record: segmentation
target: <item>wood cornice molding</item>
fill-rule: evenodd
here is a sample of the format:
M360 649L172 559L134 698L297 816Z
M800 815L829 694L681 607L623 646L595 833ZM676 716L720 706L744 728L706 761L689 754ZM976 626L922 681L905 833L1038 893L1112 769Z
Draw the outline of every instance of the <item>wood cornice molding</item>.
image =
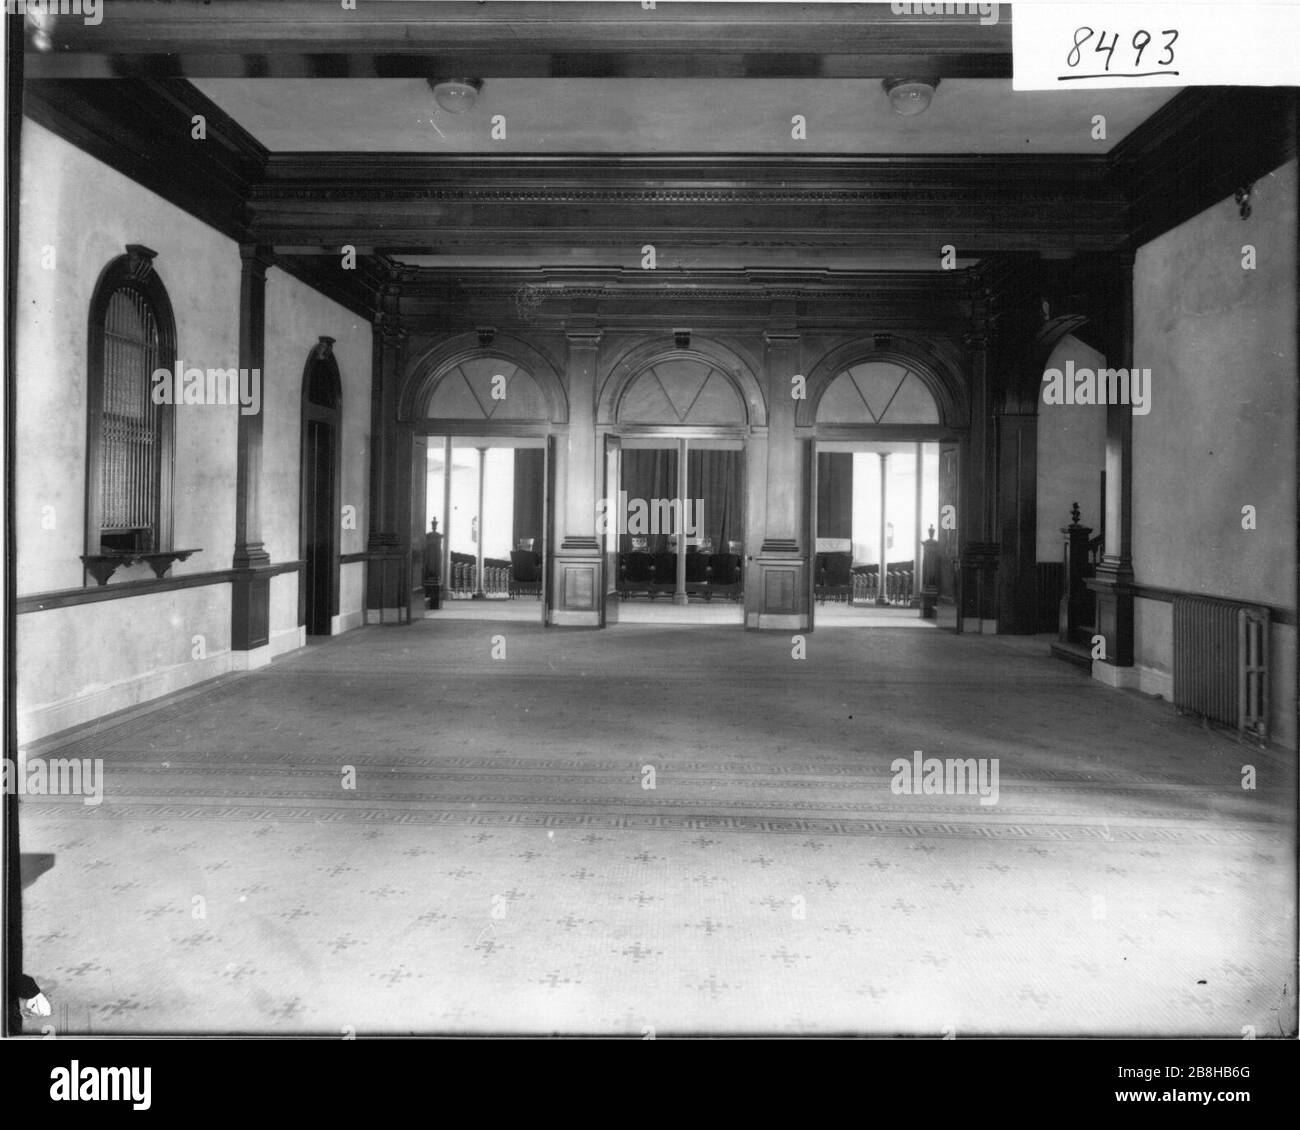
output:
M280 152L268 157L264 179L255 190L254 200L357 201L446 200L565 203L607 202L700 204L844 202L873 203L909 192L917 200L945 201L953 191L1011 192L1025 199L1054 199L1072 185L1089 192L1105 188L1111 164L1103 154L937 154L915 155L881 154L811 156L683 154L627 157L578 153L545 155L420 154L405 152Z
M875 78L898 73L933 73L952 78L1011 76L1011 6L1001 4L997 24L983 24L977 14L897 16L888 4L790 3L663 3L649 11L636 2L466 2L412 3L364 0L349 11L335 0L111 0L108 18L91 27L76 19L60 19L52 32L53 51L32 55L31 73L49 76L153 75L307 77L422 77L432 74L489 74L495 77L736 77Z
M390 279L390 275L380 257L358 255L356 269L348 270L341 268L341 254L325 254L309 255L280 253L276 255L274 262L276 266L321 294L368 321L373 319L379 307L379 295Z
M245 206L253 185L263 177L268 151L222 110L186 81L143 79L129 81L111 80L28 80L23 89L23 113L68 142L233 239L246 243L250 237ZM194 114L204 116L206 137L197 140L192 135Z
M1124 194L1128 208L1129 248L1140 246L1222 200L1296 156L1297 89L1289 87L1214 87L1188 89L1179 94L1113 148L1108 158L1110 182Z
M478 248L639 248L646 242L675 246L766 246L870 252L897 251L937 253L939 245L951 242L963 256L998 251L1100 251L1123 242L1123 195L1107 178L1106 159L1092 156L872 156L811 159L673 156L654 159L593 157L432 157L408 154L278 154L268 162L266 179L254 188L248 207L258 237L277 246L304 247L345 241L379 252L449 252Z
M452 294L511 297L524 287L536 287L544 299L587 295L601 297L723 297L765 302L783 298L826 298L857 299L889 296L905 302L919 299L956 301L965 297L967 285L964 271L832 271L812 269L783 271L748 269L679 272L666 270L652 273L613 268L504 270L462 268L448 271L398 266L394 278L403 298L442 297Z
M245 247L262 243L248 225L247 200L264 175L269 153L256 139L187 80L29 80L24 89L24 113L62 138ZM256 253L266 266L276 266L367 320L376 306L375 296L389 276L383 261L359 254L356 271L341 270L341 246L332 256L283 254L267 249ZM203 115L205 138L192 136L194 115Z

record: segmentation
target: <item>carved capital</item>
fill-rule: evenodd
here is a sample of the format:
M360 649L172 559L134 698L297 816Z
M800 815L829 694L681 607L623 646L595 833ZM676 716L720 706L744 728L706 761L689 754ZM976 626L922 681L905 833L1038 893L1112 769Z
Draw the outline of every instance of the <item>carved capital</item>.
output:
M275 259L273 249L267 246L249 243L241 243L239 248L241 260L245 269L264 277L266 270L274 265Z
M399 315L381 313L376 315L373 326L380 336L385 347L395 348L401 346L406 340L408 335Z

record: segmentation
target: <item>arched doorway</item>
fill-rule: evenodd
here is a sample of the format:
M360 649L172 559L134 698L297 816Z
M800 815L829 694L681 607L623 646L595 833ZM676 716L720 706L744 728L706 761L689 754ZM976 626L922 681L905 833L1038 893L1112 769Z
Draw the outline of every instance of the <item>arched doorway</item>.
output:
M956 499L960 442L950 423L957 409L949 389L933 368L898 352L876 350L860 354L844 353L816 369L802 423L813 428L809 489L809 595L813 621L823 626L930 627L955 615L950 558L956 557Z
M341 377L332 349L334 339L323 335L309 356L304 371L301 396L300 555L304 565L299 590L299 623L305 626L307 636L326 636L334 634L339 610L339 529L340 464L338 455L341 414Z
M465 335L440 344L414 361L399 403L399 416L411 435L412 615L436 618L549 621L549 563L553 533L554 424L565 422L568 413L562 389L551 363L528 344L502 335L474 342Z
M745 554L748 526L747 440L752 416L761 414L761 393L742 362L727 348L705 341L666 350L658 345L642 345L616 364L603 393L598 417L605 434L605 495L601 529L605 554L604 623L745 624Z

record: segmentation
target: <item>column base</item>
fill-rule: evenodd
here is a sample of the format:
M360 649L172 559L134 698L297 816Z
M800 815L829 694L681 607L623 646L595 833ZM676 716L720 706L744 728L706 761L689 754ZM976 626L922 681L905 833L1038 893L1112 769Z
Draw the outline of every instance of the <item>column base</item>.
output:
M233 670L242 671L251 671L269 665L272 658L272 648L268 645L246 650L233 650L231 654L231 666Z
M1093 679L1109 687L1125 690L1141 688L1141 672L1133 666L1121 666L1101 660L1093 660L1091 671Z
M808 596L808 563L802 556L796 543L791 539L768 539L758 556L746 564L745 590L746 594L746 627L762 630L807 630L810 626L810 613Z
M551 562L552 599L549 623L556 626L601 627L600 597L603 592L605 559L596 538L571 538L564 540Z
M371 552L366 561L366 601L365 624L397 624L410 622L411 614L407 581L408 553L388 547L381 552Z

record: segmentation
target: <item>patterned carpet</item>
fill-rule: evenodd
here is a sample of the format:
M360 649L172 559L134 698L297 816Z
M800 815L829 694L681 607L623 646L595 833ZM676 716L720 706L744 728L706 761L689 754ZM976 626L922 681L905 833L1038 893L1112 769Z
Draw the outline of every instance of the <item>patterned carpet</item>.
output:
M26 964L53 1003L58 1032L402 1033L407 1032L1024 1034L1279 1035L1295 1032L1293 759L1244 745L1177 717L1167 704L1107 690L1047 655L1047 641L892 629L819 631L807 637L807 659L792 659L790 636L723 628L622 626L602 632L546 631L533 625L424 620L408 627L363 629L149 709L113 718L40 755L105 759L106 797L98 807L71 797L22 799L23 852L54 852L56 865L25 893ZM1000 800L986 807L973 796L895 794L889 764L919 749L927 756L1000 759ZM1255 765L1258 789L1242 790L1242 765Z

